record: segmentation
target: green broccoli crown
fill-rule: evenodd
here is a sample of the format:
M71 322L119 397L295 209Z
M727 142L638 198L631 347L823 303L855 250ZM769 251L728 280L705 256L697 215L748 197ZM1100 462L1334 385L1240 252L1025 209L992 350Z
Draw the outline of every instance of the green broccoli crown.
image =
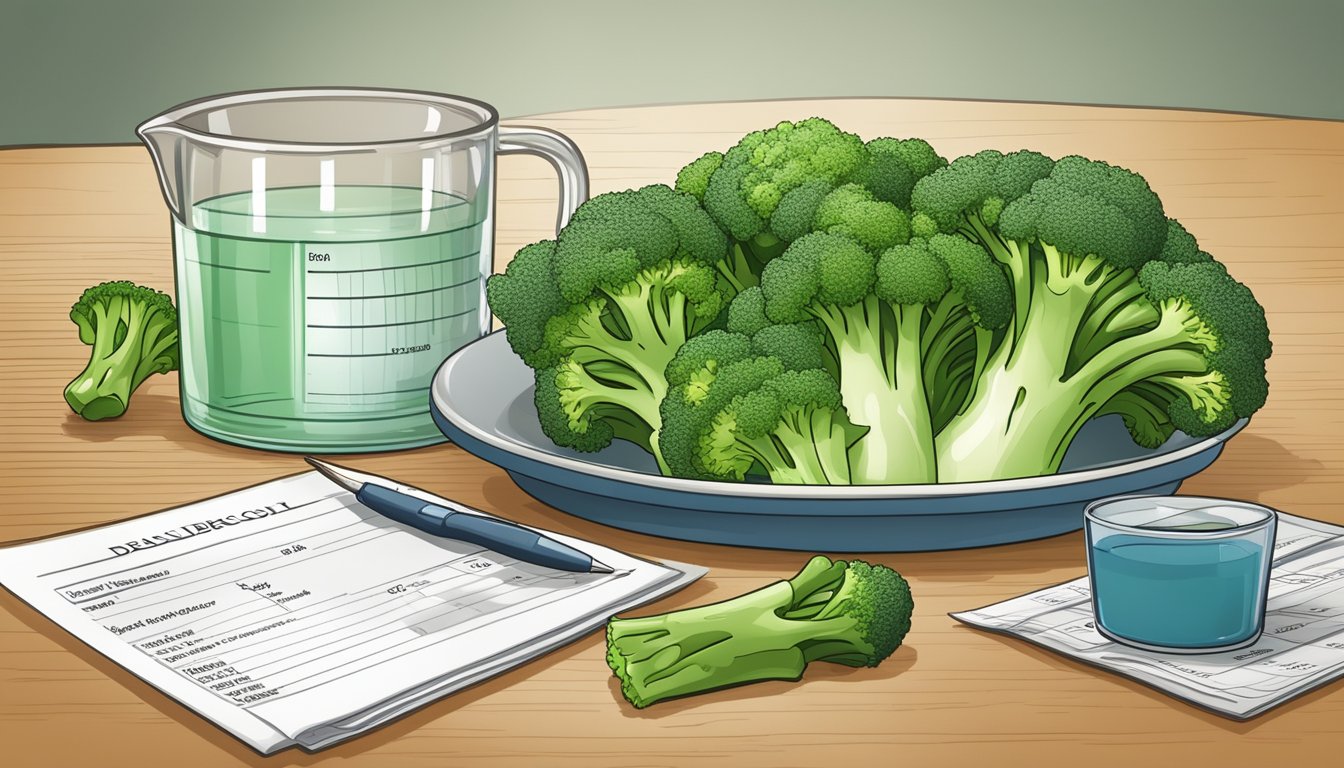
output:
M535 367L554 365L558 357L557 350L548 348L547 327L553 317L565 311L568 305L561 295L555 280L553 262L556 242L544 240L521 248L507 266L503 275L492 275L486 282L487 301L492 311L505 325L506 337L512 349L529 365Z
M799 371L784 369L780 362L778 374L761 383L755 391L743 392L737 402L736 427L749 439L761 438L772 432L791 409L815 408L837 410L841 408L839 391L835 381L822 370L814 369ZM773 363L758 367L763 371L773 371L775 367Z
M555 242L545 241L523 248L503 274L489 278L486 295L492 310L505 322L507 338L516 353L537 372L536 404L543 431L559 444L581 450L599 450L615 438L629 439L650 451L665 470L658 444L660 405L667 391L665 369L684 341L718 322L727 302L727 288L717 268L727 253L727 239L691 196L660 184L597 196L581 205Z
M814 230L818 210L834 189L833 183L826 179L814 179L804 183L784 194L769 220L769 229L776 237L785 242L790 242Z
M170 296L157 290L128 281L108 281L91 287L85 290L70 310L71 318L79 328L81 342L93 345L99 322L106 319L113 319L124 325L118 312L112 311L113 306L124 302L129 306L135 306L148 317L152 317L158 322L169 325L177 324L177 312ZM120 327L113 330L124 338L127 328Z
M834 561L819 555L811 559L796 576L729 600L654 616L627 619L613 618L607 626L607 663L621 682L622 694L637 708L665 700L758 681L800 679L809 662L822 661L854 666L876 666L902 643L910 628L913 603L908 583L892 569L859 561Z
M751 335L752 350L755 355L773 357L780 360L786 369L792 370L825 369L827 365L823 333L814 323L797 323L792 324L766 325Z
M935 234L926 241L927 248L938 257L947 270L951 293L956 294L966 306L976 324L987 329L1003 328L1011 321L1013 310L1013 288L1007 276L985 249L978 244L957 235Z
M180 364L178 317L171 298L162 292L127 281L109 281L87 288L72 306L69 315L77 327L81 342L91 347L89 361L84 370L67 385L63 396L74 412L89 420L119 417L127 410L131 395L150 375L176 370Z
M599 451L609 445L615 436L614 426L604 419L597 409L584 408L583 372L581 368L565 361L553 367L536 369L534 401L543 432L558 445L585 452Z
M785 618L820 622L849 620L853 629L841 638L841 642L818 643L807 649L808 661L822 660L854 666L875 666L892 654L903 641L911 626L913 600L908 583L897 571L882 565L874 565L858 560L832 562L821 556L816 556L790 581L794 594L793 604L781 614Z
M1158 255L1157 260L1173 264L1180 264L1203 263L1223 266L1210 255L1200 249L1194 237L1176 219L1168 219L1166 233L1162 248Z
M765 312L765 298L760 286L753 286L740 292L730 304L728 309L727 330L749 336L772 324Z
M724 157L722 152L712 151L703 155L684 167L678 172L674 186L677 191L690 195L698 202L702 202L711 176L722 164Z
M686 267L677 287L685 292L692 301L707 303L701 310L712 318L722 307L714 303L715 285L713 266L727 254L727 239L692 197L662 185L651 185L635 190L608 193L594 197L580 206L558 239L554 256L554 274L561 295L570 302L581 302L599 290L616 290L633 281L643 271L677 261Z
M1027 194L1007 202L999 218L999 230L1008 239L1026 242L1037 241L1053 246L1061 252L1080 256L1095 255L1117 268L1138 268L1161 254L1169 229L1160 200L1141 175L1105 163L1071 155L1056 162L1049 175L1035 182Z
M944 296L951 287L947 266L939 255L929 246L927 241L921 239L906 245L897 245L883 253L877 264L875 293L886 301L896 304L933 304Z
M748 134L726 153L721 164L708 179L703 198L705 208L718 224L736 240L745 241L761 234L785 196L805 183L819 181L833 187L855 174L865 162L866 154L862 140L855 135L843 132L830 122L820 118L810 118L799 122L782 122L773 128Z
M813 227L817 231L848 236L876 254L889 247L907 242L910 236L909 218L905 211L888 202L880 201L865 187L851 183L836 188L822 199L814 216Z
M783 255L767 264L760 280L766 315L773 323L795 323L809 320L808 307L814 303L847 306L860 302L871 292L876 276L877 257L856 241L843 235L817 232L803 236L790 245Z
M753 356L751 338L744 334L715 329L705 332L690 339L679 348L667 367L665 374L669 386L674 387L686 385L703 370L713 374L721 367Z
M1012 314L1012 292L1007 277L982 247L958 236L940 234L889 247L877 257L851 237L829 233L811 233L794 242L783 255L766 266L759 291L744 291L729 309L729 327L743 332L755 331L769 323L799 323L809 319L809 306L816 304L844 307L855 305L871 294L891 304L933 304L951 292L957 292L981 327L996 328L1006 325Z
M1249 416L1265 404L1268 388L1264 365L1273 351L1264 311L1247 287L1230 277L1222 265L1211 263L1172 263L1153 261L1143 266L1138 278L1150 302L1181 320L1187 330L1185 346L1199 350L1206 360L1206 370L1183 375L1167 374L1157 381L1183 396L1172 399L1168 413L1176 428L1191 435L1208 435L1226 428L1237 419Z
M685 477L741 480L758 467L777 480L793 479L798 472L815 482L825 482L826 473L845 463L845 449L861 434L844 416L837 384L829 374L817 367L822 361L820 336L814 329L798 326L767 326L754 337L715 329L687 341L668 366L669 392L662 405L661 448L672 473ZM831 463L805 468L800 465L817 459L819 440L840 440ZM796 451L804 451L809 455L800 459ZM821 427L821 434L814 435L812 429Z
M666 368L668 391L660 406L662 425L660 446L671 474L682 477L709 479L715 477L702 467L698 455L698 441L710 411L719 405L726 388L718 385L718 377L726 369L753 357L751 339L745 335L716 329L708 331L690 339L682 345Z
M764 297L759 286L754 286L738 294L728 308L727 331L751 337L752 349L756 355L779 357L786 367L795 370L826 367L822 332L812 323L773 324L766 316Z
M957 231L968 218L973 218L988 226L995 226L1006 205L1028 193L1036 181L1049 176L1055 164L1050 158L1035 152L1023 151L1006 154L991 149L973 155L961 157L916 182L911 195L911 206L915 213L912 225L915 234L927 236L937 232L951 233Z
M729 338L732 334L710 332L687 342L668 369L676 368L678 385L671 385L661 407L663 426L660 441L666 462L675 475L686 477L742 480L753 467L756 459L744 451L733 449L731 436L713 434L716 419L722 421L736 414L723 415L735 399L757 391L772 379L785 371L780 360L766 357L734 357L745 350L750 355L750 341L747 337ZM727 444L709 445L716 438ZM691 367L692 361L700 361L699 367ZM711 336L707 342L696 343Z
M893 204L903 209L909 209L912 190L920 179L947 165L946 159L942 157L924 140L915 138L901 140L883 137L871 140L865 146L867 153L864 163L852 179L870 190L876 199Z

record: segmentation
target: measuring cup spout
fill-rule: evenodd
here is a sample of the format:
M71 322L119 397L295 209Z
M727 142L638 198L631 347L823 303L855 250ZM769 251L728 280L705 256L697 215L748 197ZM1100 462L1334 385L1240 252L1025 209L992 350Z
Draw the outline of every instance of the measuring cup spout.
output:
M157 118L146 122L137 127L136 132L148 149L155 166L156 172L165 201L175 217L182 221L185 207L182 197L182 167L187 139L176 125Z

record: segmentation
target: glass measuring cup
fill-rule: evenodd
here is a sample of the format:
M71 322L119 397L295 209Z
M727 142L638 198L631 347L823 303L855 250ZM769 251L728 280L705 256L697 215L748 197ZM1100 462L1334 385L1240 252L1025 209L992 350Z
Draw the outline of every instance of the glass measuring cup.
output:
M136 128L152 155L171 215L181 350L180 392L184 418L191 427L213 438L252 447L300 452L363 452L417 447L445 440L429 415L428 386L438 365L454 350L486 333L491 323L483 285L493 266L495 155L513 153L539 154L556 168L560 181L559 230L587 195L587 171L579 149L564 135L540 128L499 126L495 108L476 100L433 93L371 89L302 89L237 93L183 103Z

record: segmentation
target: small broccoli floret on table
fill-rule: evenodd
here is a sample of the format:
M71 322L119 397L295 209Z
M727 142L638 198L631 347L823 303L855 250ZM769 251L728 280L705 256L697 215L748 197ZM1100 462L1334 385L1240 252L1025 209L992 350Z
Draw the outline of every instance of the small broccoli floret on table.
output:
M637 708L668 699L766 680L799 680L810 662L823 661L854 667L875 667L894 652L910 630L913 602L908 584L900 574L885 566L816 556L796 576L731 600L655 616L628 619L612 618L607 628L607 662L621 683L622 694Z
M177 314L170 297L158 291L126 281L112 281L93 286L85 291L71 309L70 316L78 328L80 340L91 347L90 358L85 369L68 384L64 392L65 399L74 412L89 420L114 418L126 413L132 393L151 375L177 370L180 359Z

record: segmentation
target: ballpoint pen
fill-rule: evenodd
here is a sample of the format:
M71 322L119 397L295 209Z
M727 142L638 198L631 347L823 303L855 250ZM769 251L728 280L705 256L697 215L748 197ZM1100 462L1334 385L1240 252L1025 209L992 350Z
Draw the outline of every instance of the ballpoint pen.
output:
M357 501L377 513L397 522L434 535L474 543L498 553L518 560L559 570L575 572L612 573L613 569L582 552L561 542L516 524L490 517L455 503L452 508L429 502L399 490L391 480L387 485L357 479L349 474L350 470L305 456L305 461L337 485L354 494Z

